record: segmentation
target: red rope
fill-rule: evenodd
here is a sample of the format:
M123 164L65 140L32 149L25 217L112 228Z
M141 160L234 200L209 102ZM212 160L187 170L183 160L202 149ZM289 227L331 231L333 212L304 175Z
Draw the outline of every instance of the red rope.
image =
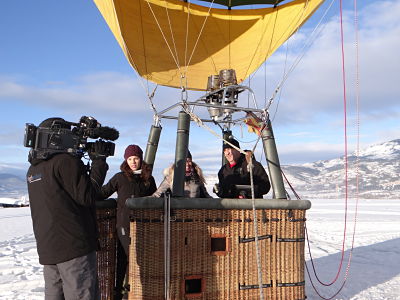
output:
M335 282L337 279L341 270L343 260L344 256L344 251L347 228L348 196L348 148L347 125L347 97L346 82L345 59L344 42L343 19L343 9L342 5L343 0L340 0L340 20L341 42L342 66L343 95L343 104L344 112L343 110L344 118L344 143L345 151L344 156L345 178L345 214L344 229L342 249L342 256L340 264L339 270L333 282Z
M352 238L352 242L347 265L343 281L339 288L331 297L327 298L321 295L316 288L311 278L307 264L305 264L308 276L312 286L315 291L320 298L327 300L333 299L334 297L338 295L343 288L347 280L349 273L354 245L357 220L359 199L359 123L359 68L358 61L359 63L358 48L358 25L357 4L357 0L354 0L355 19L356 49L356 88L357 122L357 147L356 154L357 158L356 163L356 205L355 209L353 233ZM346 235L347 208L348 194L348 171L347 148L347 112L346 91L346 87L344 61L344 50L342 6L342 0L340 2L341 39L342 45L342 68L343 80L344 102L344 107L345 155L345 182L346 186L345 203L345 217L344 238L342 248L342 255L339 269L335 279L329 284L322 283L317 276L311 252L308 234L306 225L305 227L305 231L307 238L307 243L312 266L314 274L318 281L320 283L325 286L333 284L337 279L340 273L342 265L344 253L344 243Z
M356 163L356 202L352 240L349 256L343 281L339 288L331 297L327 298L321 295L317 289L311 277L309 269L305 262L305 265L309 279L313 288L319 297L326 300L332 299L340 293L347 281L351 264L353 250L354 248L355 236L357 220L359 199L359 159L358 161L359 153L359 73L359 67L358 63L359 59L358 52L358 25L357 4L357 0L354 0L355 19L356 47L356 92L357 126L357 147L356 154L357 158ZM338 278L342 268L344 257L344 246L346 237L347 225L348 190L348 164L347 129L347 107L346 88L345 71L344 48L343 19L342 8L342 1L340 1L340 17L341 33L342 55L343 92L344 112L344 127L345 149L344 161L345 167L345 221L343 239L341 254L341 259L338 271L334 279L329 283L325 283L320 280L317 274L311 252L311 249L306 224L305 227L305 231L309 253L313 271L314 274L319 283L325 286L329 286L336 282ZM294 189L284 173L282 172L285 179L297 199L301 198Z
M344 126L344 159L345 181L345 205L344 224L343 237L340 262L337 273L335 277L331 282L327 283L320 281L318 277L316 277L319 283L325 286L329 286L335 283L338 278L342 268L344 257L344 252L347 229L347 224L348 202L348 156L347 133L347 111L346 82L345 61L344 42L343 19L343 13L342 0L340 0L340 21L341 43L342 67L343 96L343 102Z
M340 21L341 43L342 67L343 95L343 103L344 111L343 109L344 119L344 159L345 181L345 206L344 223L343 238L341 252L341 257L337 273L332 281L327 283L321 281L317 275L315 270L311 252L310 253L311 262L313 267L314 273L319 283L325 286L330 286L338 280L343 264L344 257L346 236L347 230L347 224L348 202L348 158L347 135L347 108L346 85L345 60L344 43L343 18L343 13L342 0L340 0Z

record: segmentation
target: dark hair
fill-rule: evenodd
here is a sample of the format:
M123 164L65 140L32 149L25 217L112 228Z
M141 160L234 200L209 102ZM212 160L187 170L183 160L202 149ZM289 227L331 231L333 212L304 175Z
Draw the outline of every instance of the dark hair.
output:
M196 163L192 161L193 171L194 169L194 174L197 180L199 180L202 184L206 184L206 181L203 174L201 169Z
M142 160L141 165L141 169L142 171L140 175L141 179L145 182L148 182L152 174L152 171L150 166L144 162ZM134 175L132 169L131 169L125 159L121 164L120 169L129 180L133 180L132 179Z

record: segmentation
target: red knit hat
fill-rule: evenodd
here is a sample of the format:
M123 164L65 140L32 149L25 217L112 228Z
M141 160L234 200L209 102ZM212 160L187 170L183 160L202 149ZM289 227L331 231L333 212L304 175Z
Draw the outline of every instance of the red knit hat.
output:
M143 156L143 152L141 148L137 145L130 145L125 149L124 158L125 160L129 158L131 156L136 156L140 158L142 161Z

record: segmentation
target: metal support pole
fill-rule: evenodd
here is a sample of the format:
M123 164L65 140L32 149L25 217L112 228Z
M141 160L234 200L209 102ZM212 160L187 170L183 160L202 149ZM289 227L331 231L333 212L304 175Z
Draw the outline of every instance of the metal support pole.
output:
M278 199L286 199L286 195L279 159L276 146L272 128L270 120L268 119L265 129L261 133L266 159L267 160L271 183L273 190L273 198Z
M232 131L230 130L223 130L223 139L226 140L232 137ZM223 148L224 142L222 142L222 166L223 166L228 162L225 157L224 154Z
M180 110L178 118L178 125L177 134L175 155L174 174L173 180L172 193L174 197L184 197L184 181L185 177L186 161L188 149L189 140L190 118L188 114Z
M170 271L171 271L170 267L171 233L170 215L171 211L170 204L171 200L171 196L168 191L164 196L164 282L164 300L170 300L170 276L171 278Z
M153 168L154 163L159 141L162 128L161 126L156 126L152 125L150 131L147 144L144 158L144 162L152 168Z

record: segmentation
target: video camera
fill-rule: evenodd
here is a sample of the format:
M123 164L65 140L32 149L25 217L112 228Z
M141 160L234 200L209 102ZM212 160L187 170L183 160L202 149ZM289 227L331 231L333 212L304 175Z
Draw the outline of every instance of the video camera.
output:
M79 123L68 122L60 118L54 118L43 121L39 126L29 123L26 124L24 140L24 146L32 148L31 153L31 158L46 159L56 153L67 153L81 157L87 152L105 156L114 156L115 144L109 141L114 141L119 138L119 133L116 129L101 125L97 120L92 117L81 116ZM104 144L104 153L94 153L94 142L88 142L87 138L98 139ZM45 121L48 123L44 125Z

